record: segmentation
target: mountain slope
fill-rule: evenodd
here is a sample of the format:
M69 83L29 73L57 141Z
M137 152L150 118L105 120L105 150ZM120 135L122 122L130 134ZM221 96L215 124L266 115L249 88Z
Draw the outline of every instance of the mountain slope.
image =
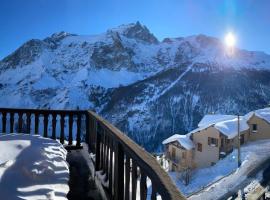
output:
M0 61L0 106L12 107L78 108L94 109L149 150L157 150L163 139L174 133L185 133L195 127L198 122L203 115L210 112L233 114L238 113L244 113L250 110L266 106L270 99L270 56L261 52L253 52L237 49L236 48L233 55L229 54L218 39L203 35L199 35L182 38L167 38L160 42L155 37L146 27L137 22L132 24L124 25L109 30L103 34L91 36L81 36L62 32L55 34L43 40L31 40L27 42L12 54Z

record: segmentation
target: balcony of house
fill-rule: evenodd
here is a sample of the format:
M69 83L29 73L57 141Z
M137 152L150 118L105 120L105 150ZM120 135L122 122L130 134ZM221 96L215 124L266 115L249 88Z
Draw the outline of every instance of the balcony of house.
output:
M82 110L57 110L0 108L0 129L2 135L14 133L32 135L41 135L45 138L50 138L58 141L68 150L67 160L69 164L69 186L70 190L67 196L68 199L113 199L117 200L124 199L142 199L153 199L177 200L185 198L173 183L168 175L161 167L154 157L146 151L115 127L92 111Z

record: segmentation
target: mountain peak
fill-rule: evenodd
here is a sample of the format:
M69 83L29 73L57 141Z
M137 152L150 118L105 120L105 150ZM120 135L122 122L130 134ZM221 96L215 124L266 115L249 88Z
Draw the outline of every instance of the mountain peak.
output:
M148 28L140 23L138 20L136 23L133 23L121 25L116 28L111 29L108 31L118 32L118 33L123 35L126 37L135 39L143 41L147 43L155 43L155 44L159 42L155 36L151 33L150 32Z

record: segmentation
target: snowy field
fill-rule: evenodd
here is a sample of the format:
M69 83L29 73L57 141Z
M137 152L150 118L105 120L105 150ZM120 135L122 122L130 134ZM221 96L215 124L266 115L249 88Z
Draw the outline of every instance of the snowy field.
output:
M61 144L54 140L43 138L39 136L11 134L0 136L0 150L1 148L0 157L0 199L6 199L10 200L25 199L31 200L38 199L59 200L66 199L66 196L69 190L68 182L69 178L69 171L66 159L67 152Z
M204 199L216 199L221 196L225 194L232 189L238 186L247 179L247 174L251 171L257 167L264 161L270 157L270 140L263 140L259 141L251 142L241 147L241 155L242 165L238 170L237 165L237 151L235 150L230 154L213 166L212 167L199 169L193 172L192 175L190 184L186 186L184 184L179 178L179 174L175 172L169 172L169 174L179 189L184 195L189 196L188 200L189 199L195 200ZM193 193L202 190L202 191L196 194Z

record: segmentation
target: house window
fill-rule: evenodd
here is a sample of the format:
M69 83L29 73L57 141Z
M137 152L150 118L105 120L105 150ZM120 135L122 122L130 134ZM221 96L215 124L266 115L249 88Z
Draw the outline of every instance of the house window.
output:
M174 147L172 147L172 160L175 160L176 155L175 157L176 154L176 151Z
M186 159L186 152L182 152L182 158L185 159Z
M218 144L218 139L216 138L208 137L208 145L211 146L216 146L217 148Z
M252 132L257 132L257 124L252 124Z
M202 152L202 144L201 143L197 143L197 150L201 152Z

